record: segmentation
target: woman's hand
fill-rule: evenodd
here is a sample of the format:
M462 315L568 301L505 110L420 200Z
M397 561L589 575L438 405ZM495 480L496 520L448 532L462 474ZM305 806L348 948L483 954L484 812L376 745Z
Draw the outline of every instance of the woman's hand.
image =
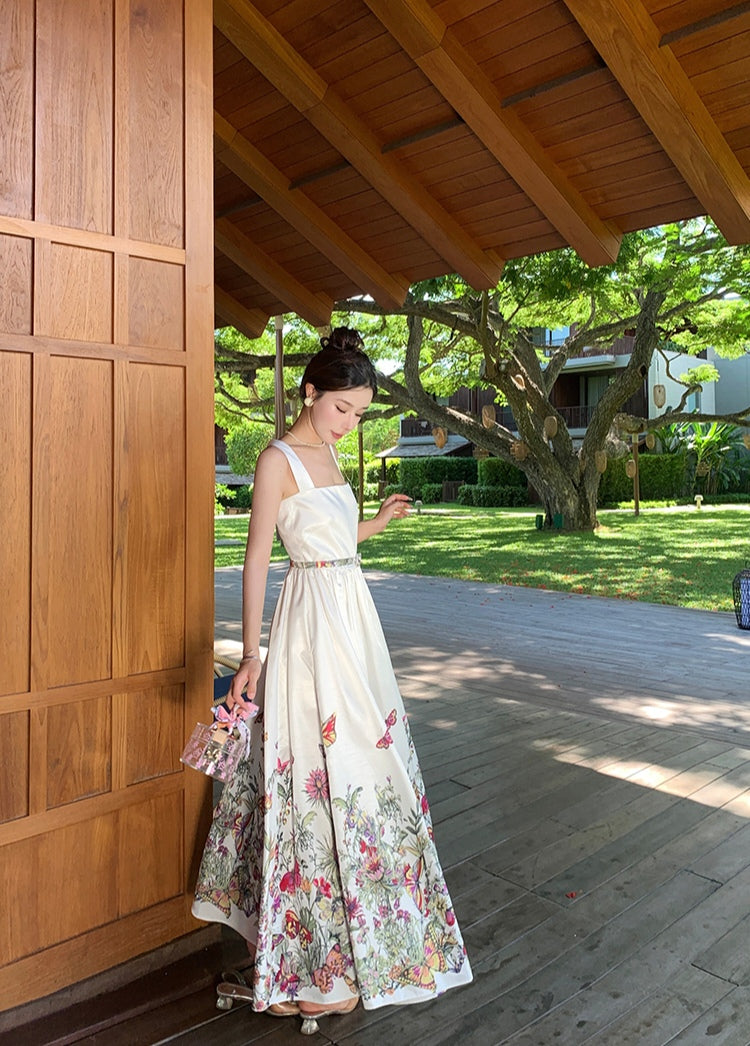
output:
M409 514L409 503L412 499L405 494L395 493L388 496L382 503L375 518L381 523L384 529L392 519L399 519L403 518Z
M239 710L239 715L243 717L251 715L255 709L253 703L262 666L259 658L255 657L251 659L243 659L231 683L226 702L230 712L236 705Z

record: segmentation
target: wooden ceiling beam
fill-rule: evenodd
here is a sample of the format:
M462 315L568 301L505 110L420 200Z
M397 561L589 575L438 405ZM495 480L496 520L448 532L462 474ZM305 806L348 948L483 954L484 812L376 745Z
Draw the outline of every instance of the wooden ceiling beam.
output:
M719 227L728 242L736 244L750 242L750 181L677 59L669 47L660 47L660 33L641 0L565 0L567 6L707 213Z
M215 0L214 20L217 27L269 82L275 86L369 183L422 237L444 260L449 267L477 289L495 287L501 275L503 259L493 252L484 252L461 226L395 158L382 152L381 144L367 126L248 0Z
M315 294L310 291L247 237L226 217L215 222L215 244L218 250L274 295L284 307L295 312L316 328L329 324L334 301L323 294Z
M592 266L610 263L617 258L622 234L601 219L553 162L515 113L504 108L492 84L469 54L425 0L365 0L369 8L519 186L582 258Z
M226 324L232 326L251 340L258 338L262 335L270 317L258 309L245 307L227 292L218 286L215 286L215 314Z
M289 180L224 117L214 112L215 143L216 153L223 163L269 204L276 212L344 273L351 277L360 289L370 295L385 308L399 308L404 302L409 285L406 279L390 275L315 204L299 190L291 190Z

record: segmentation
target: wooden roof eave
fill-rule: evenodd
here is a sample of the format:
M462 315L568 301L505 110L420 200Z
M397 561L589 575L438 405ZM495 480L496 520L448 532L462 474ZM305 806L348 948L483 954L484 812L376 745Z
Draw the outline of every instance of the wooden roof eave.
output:
M502 259L494 252L484 252L455 220L392 156L382 153L380 144L367 126L248 0L215 0L215 24L234 45L403 217L446 262L446 267L461 274L476 289L495 287L502 272Z
M750 242L750 181L669 46L662 46L658 29L640 0L566 0L567 6L699 201L730 243Z
M598 217L512 111L503 109L493 85L425 0L364 0L370 9L416 63L444 97L531 200L587 263L594 266L614 262L619 250L621 234Z
M408 283L404 278L389 274L314 203L300 191L291 189L289 180L225 118L215 112L214 116L216 156L285 220L343 272L386 308L398 308L403 304L408 290Z

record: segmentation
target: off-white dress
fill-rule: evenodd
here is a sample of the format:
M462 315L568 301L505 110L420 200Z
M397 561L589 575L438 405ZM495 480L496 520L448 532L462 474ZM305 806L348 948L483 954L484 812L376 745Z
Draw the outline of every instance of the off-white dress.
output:
M278 532L292 561L273 617L267 656L255 698L262 711L252 725L250 755L221 794L202 859L193 912L200 919L226 922L256 946L254 1006L258 1011L285 999L321 1004L342 1003L358 992L366 1008L423 1001L471 980L470 968L434 844L429 809L409 727L377 613L357 560L357 505L349 484L316 488L299 458L287 444L275 441L290 463L299 492L281 501Z

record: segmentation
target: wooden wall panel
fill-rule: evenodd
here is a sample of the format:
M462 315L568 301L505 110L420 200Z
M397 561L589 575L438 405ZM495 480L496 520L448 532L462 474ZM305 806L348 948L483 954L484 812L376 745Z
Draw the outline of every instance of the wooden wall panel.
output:
M0 634L4 654L0 659L0 694L27 691L29 684L30 653L31 473L31 356L4 351L0 356L0 443L0 575L3 591L0 601ZM4 300L4 289L0 287L0 301Z
M126 960L197 928L190 911L196 864L210 817L210 782L178 763L185 732L204 711L211 683L213 620L213 410L212 3L200 0L0 0L0 217L11 217L0 234L0 570L3 592L0 611L0 810L0 1007L13 1007Z
M0 107L0 125L5 130L0 136L0 214L31 219L33 207L34 109L34 5L26 0L0 0Z
M37 404L35 409L45 411L49 451L47 504L46 577L36 581L48 591L47 634L47 684L53 686L109 678L111 663L112 576L112 461L113 445L112 398L112 365L111 361L55 357L50 360L49 401Z
M181 767L179 760L183 747L183 719L184 685L155 688L126 695L127 705L125 735L126 740L125 761L125 784L130 785L159 776L179 771Z
M28 812L29 729L29 711L22 711L0 715L0 823L26 816Z
M184 374L181 368L133 364L129 367L128 472L127 566L125 583L128 636L127 665L130 673L175 667L184 663L185 531L185 431Z
M110 343L113 336L113 280L114 260L111 252L84 249L60 243L47 243L43 241L37 245L36 267L37 271L35 314L35 334L57 338Z
M184 267L140 258L131 258L129 268L129 341L133 345L184 351L185 306L184 297Z
M152 0L147 5L140 0L130 0L129 80L128 87L131 112L138 112L138 120L131 120L129 157L130 177L130 235L135 239L175 246L184 245L184 162L182 144L184 114L183 89L183 30L182 5L171 0Z
M35 216L37 220L75 228L105 232L112 232L113 168L113 0L48 0L37 5L37 67L44 72L36 81L36 175Z
M181 793L172 793L146 803L127 807L120 814L119 854L121 866L138 869L138 875L120 875L119 915L125 915L142 909L179 894L182 889L182 874L181 861L183 826L183 799Z
M106 697L50 707L48 711L47 732L47 808L51 809L90 796L109 791L111 783L111 740L112 736L111 699Z
M112 861L117 852L117 820L109 816L103 816L0 847L0 908L4 914L4 932L0 936L0 965L14 958L33 953L113 920L117 914L117 877L113 872ZM70 971L71 980L75 978L75 971Z
M0 331L18 334L30 334L32 330L32 240L25 238L0 234L0 272L2 276L3 286L0 295Z

